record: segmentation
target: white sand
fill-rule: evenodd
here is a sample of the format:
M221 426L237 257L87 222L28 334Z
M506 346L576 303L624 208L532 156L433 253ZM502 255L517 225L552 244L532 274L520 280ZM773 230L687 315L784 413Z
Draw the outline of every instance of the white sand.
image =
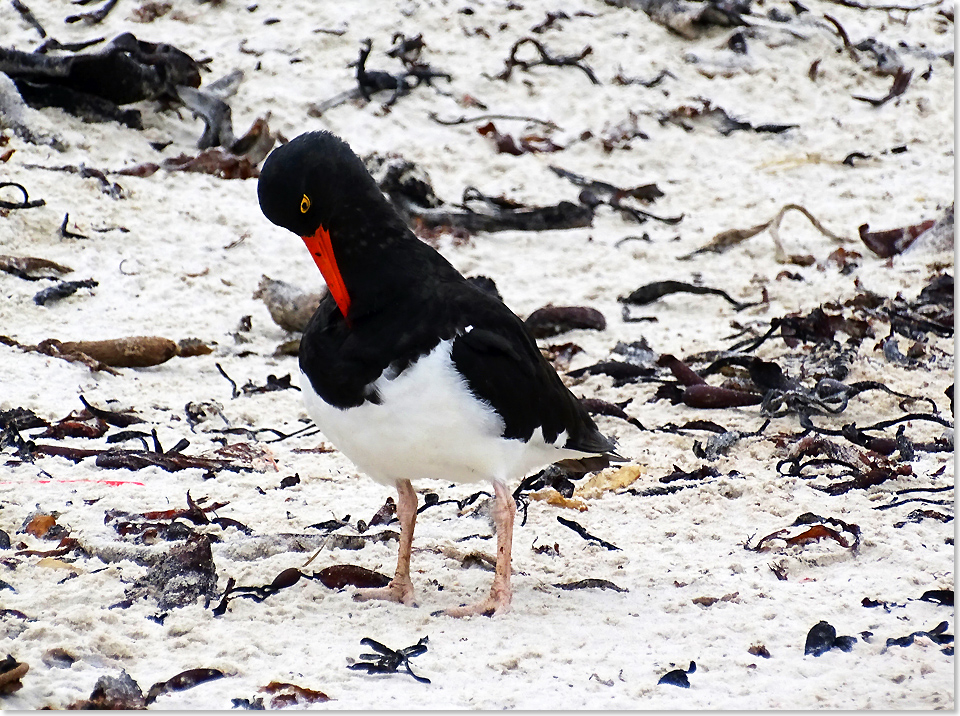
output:
M258 537L297 532L332 517L368 520L392 491L364 477L338 454L297 453L321 443L321 435L269 445L279 471L232 473L111 471L50 456L19 465L8 447L0 477L0 523L15 545L0 554L0 605L30 618L0 617L0 650L31 666L20 691L0 699L3 709L60 708L89 696L98 678L126 670L144 689L189 668L220 668L228 677L157 699L153 708L225 709L276 679L325 692L333 708L954 708L953 658L927 637L885 651L885 640L953 621L953 608L917 600L925 590L953 588L953 524L931 519L895 528L916 507L953 508L912 503L881 511L899 489L952 485L952 453L917 453L912 476L832 497L775 469L787 452L769 438L799 432L796 416L774 420L762 438L747 438L714 464L724 476L667 496L605 493L581 513L534 501L515 535L513 611L493 619L433 617L430 612L481 597L493 575L441 555L441 549L494 551L493 541L455 539L492 530L484 518L462 517L448 504L422 513L413 553L420 608L354 601L306 579L259 604L238 598L219 619L200 604L170 611L160 626L155 600L110 610L145 567L71 555L72 573L14 551L57 546L17 531L34 509L49 512L90 550L121 540L103 518L108 509L139 512L185 506L186 494L230 503L216 514L248 524ZM33 0L30 8L61 42L131 31L144 40L170 42L197 58L212 58L206 83L240 67L246 76L231 104L237 133L269 110L271 128L289 137L320 127L340 133L359 152L397 152L428 170L440 198L457 202L465 185L537 205L576 199L578 189L547 170L550 163L625 187L655 181L666 195L648 209L661 216L685 215L680 225L632 224L601 208L591 229L478 235L462 245L443 238L441 250L463 273L492 276L509 306L523 317L546 303L594 306L608 317L606 332L576 331L542 343L576 342L583 347L572 369L607 359L616 342L646 338L654 351L682 356L727 347L733 320L763 330L773 318L858 294L858 287L912 299L954 256L926 249L889 261L872 256L856 237L859 224L885 230L940 216L954 194L953 67L901 47L901 59L915 73L906 94L877 109L850 95L884 96L892 81L851 60L822 14L836 16L854 43L869 37L939 55L953 48L952 1L914 12L864 11L813 0L799 20L749 36L746 56L724 49L733 29L713 28L696 40L680 39L638 12L588 1L511 8L504 2L263 3L253 12L242 3L186 4L152 24L136 25L123 1L100 27L62 24L75 7ZM263 273L316 291L322 280L297 238L267 223L256 204L256 182L161 171L149 178L115 177L129 195L117 201L100 193L96 180L23 166L83 163L106 171L161 158L148 141L173 141L162 156L193 153L203 123L145 101L142 133L114 124L86 124L56 109L28 114L35 128L57 134L70 146L64 153L11 138L14 156L0 167L0 180L20 182L47 206L0 217L0 253L38 256L74 267L69 279L96 278L100 287L39 308L31 296L46 285L1 273L0 332L23 343L152 335L217 342L215 354L110 374L0 345L0 410L23 406L52 421L80 408L79 393L98 406L136 409L168 448L186 436L191 456L217 449L219 417L190 429L183 415L187 402L218 401L232 426L294 430L306 415L295 390L232 398L216 361L240 384L296 371L296 359L271 355L286 335L252 295ZM310 119L307 106L349 88L360 39L373 38L370 69L399 69L384 53L394 32L425 35L427 61L454 79L418 89L384 113L379 103L344 106ZM954 342L928 334L928 355L947 356L915 371L887 363L878 348L888 324L877 321L878 336L863 341L849 380L881 380L897 391L932 396L947 417ZM786 215L780 233L789 254L813 254L816 266L778 265L768 231L723 254L676 261L723 230L759 225L789 202L801 203L863 259L849 276L824 260L837 246L796 213ZM499 155L473 125L441 126L427 118L482 114L458 103L467 94L485 103L490 111L555 121L562 153ZM602 375L573 386L577 395L632 402L626 410L649 427L701 418L750 432L763 422L757 408L708 411L650 401L656 386L640 383L617 389ZM696 469L692 440L710 436L640 431L618 419L597 421L645 471L634 487L648 488L676 467ZM220 590L231 576L244 585L268 584L283 568L302 566L306 553L258 554L240 532L211 527ZM512 44L543 19L546 10L564 9L570 18L537 37L558 54L594 48L586 60L602 84L573 68L540 67L495 81ZM856 555L831 540L762 554L743 548L808 511L860 525L863 541ZM696 278L750 302L766 287L770 303L738 313L718 297L677 294L635 311L658 322L623 323L616 298L651 280ZM374 677L345 668L368 636L399 649L427 635L430 649L412 663L430 686L401 674ZM659 125L657 116L702 97L752 124L799 124L782 135ZM842 416L815 418L820 425L864 424L900 415L899 399L872 391L854 399ZM391 573L396 542L350 551L324 549L307 571L345 562ZM859 639L850 653L803 656L805 635L820 619ZM604 154L597 137L633 111L648 138ZM7 3L0 5L3 45L32 50L38 36ZM605 578L630 591L560 591L552 583ZM656 684L663 673L696 662L690 690ZM650 80L663 68L674 74L654 89L613 84L618 72ZM621 548L607 551L557 523L560 514ZM41 657L58 646L78 659L70 668L47 668ZM912 440L932 440L943 429L919 421L906 427ZM56 232L65 213L87 240L62 240ZM777 338L757 352L772 361L794 353ZM472 490L425 482L416 487L459 499ZM498 119L498 129L516 135L542 127ZM253 316L243 344L232 337L244 315ZM534 553L533 543L560 546L560 556ZM865 596L894 604L889 610L860 606ZM303 479L296 488L272 489L294 472ZM854 150L872 156L849 167L840 162ZM75 447L104 447L104 440L68 439ZM692 598L738 596L704 608ZM793 16L788 2L755 6L758 16L775 6ZM767 646L769 660L747 653L755 643ZM783 582L770 569L775 561L787 571ZM775 278L786 268L804 281ZM651 241L616 242L647 232ZM340 37L315 30L345 28Z

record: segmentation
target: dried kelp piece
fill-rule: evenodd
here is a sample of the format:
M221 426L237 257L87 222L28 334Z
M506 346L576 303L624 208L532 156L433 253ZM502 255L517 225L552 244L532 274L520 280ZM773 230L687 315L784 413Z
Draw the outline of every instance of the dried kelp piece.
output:
M813 485L814 488L832 495L844 494L851 489L865 489L898 477L912 475L913 471L910 465L900 465L877 453L861 452L850 446L843 446L819 436L811 436L801 440L794 448L791 457L780 461L777 466L778 472L806 478L816 477L816 475L804 475L802 471L808 468L843 468L842 476L852 477L847 481L834 482L824 487ZM823 458L815 457L822 454Z
M583 329L603 331L606 327L606 320L601 312L593 308L581 306L556 306L550 304L536 310L528 316L524 323L530 333L536 338L545 338L572 330Z
M532 207L504 199L486 196L473 187L466 188L460 205L449 205L439 199L430 182L429 175L420 167L401 157L391 155L383 156L374 154L365 159L366 166L394 207L414 230L430 235L434 232L444 230L467 232L515 230L541 231L555 229L579 228L592 225L594 211L592 207L565 201L552 206Z
M9 255L0 255L0 270L30 281L45 279L56 279L58 275L73 272L72 268L45 259L25 256L21 257Z
M52 301L57 301L76 293L79 289L86 288L94 288L99 285L98 281L91 279L86 280L72 281L67 281L61 282L54 286L42 290L35 294L33 298L35 304L43 306Z
M117 183L110 181L104 172L94 167L90 167L82 163L78 165L58 165L54 166L33 164L24 164L24 168L38 169L76 174L82 178L92 178L97 180L102 193L114 199L125 199L128 193ZM69 214L66 214L60 228L60 234L65 238L88 238L88 237L66 230Z
M387 586L390 581L389 577L357 565L333 565L320 571L317 576L323 585L332 589L342 589L347 586L353 586L361 588L375 588Z
M737 26L745 24L741 16L750 12L750 0L708 0L704 2L689 2L685 0L604 0L609 5L644 11L653 21L689 40L696 39L710 26Z
M491 232L511 230L530 231L544 231L587 227L593 224L593 208L563 200L555 205L536 207L519 206L515 208L491 207L490 213L482 213L470 210L461 211L442 208L436 209L428 209L412 206L407 206L406 213L414 227L423 230L450 229L461 229L472 233L479 232Z
M759 394L716 386L708 385L695 385L684 388L681 398L682 402L690 407L705 409L717 409L747 406L761 404L765 398Z
M929 590L923 593L919 599L921 601L926 601L947 606L954 606L955 602L955 594L953 589L939 589L937 590Z
M560 67L565 66L576 67L585 73L593 85L601 84L591 69L581 61L592 53L592 48L587 46L577 54L556 56L550 53L541 42L531 37L525 37L515 42L505 63L504 69L495 79L509 80L515 66L527 72L534 67L543 65ZM522 60L517 58L517 54L520 48L528 44L533 46L539 54L539 58L532 60Z
M141 689L137 683L123 668L118 677L102 676L98 679L89 698L70 704L68 708L72 710L142 710L146 708L146 702Z
M78 411L74 411L56 423L49 425L45 431L36 437L60 439L67 437L96 438L102 437L109 428L107 422L96 416L90 410L85 409Z
M771 237L774 242L775 249L774 258L779 263L794 263L798 258L787 254L780 239L779 232L779 227L784 215L789 211L794 210L798 211L806 217L820 233L837 242L844 242L843 238L826 229L806 208L797 204L786 204L771 220L747 229L733 229L722 232L713 237L710 242L689 254L679 257L679 260L686 260L702 253L721 253L760 233L769 228Z
M563 525L571 529L586 540L596 542L601 546L609 550L614 550L618 551L621 549L611 543L588 533L584 527L578 523L572 520L557 516L557 520Z
M690 685L688 675L696 672L696 665L694 661L691 661L689 666L686 670L680 669L674 669L664 674L658 681L658 685L664 684L676 686L689 689Z
M357 87L340 93L329 99L311 104L308 109L308 114L313 117L319 117L325 112L352 100L361 98L371 102L372 94L383 91L392 91L391 97L384 103L383 108L389 108L400 98L421 85L432 86L435 79L452 79L450 74L433 68L428 64L420 60L420 51L427 45L421 41L415 51L389 51L387 55L399 59L403 66L403 71L395 75L382 70L368 70L365 65L372 50L372 41L368 38L361 40L358 59L349 65L356 68L355 74Z
M492 139L498 152L519 156L528 153L542 153L560 151L565 148L557 144L548 137L532 134L521 135L517 140L511 135L501 133L491 121L475 129L478 133Z
M153 336L137 336L95 341L84 341L62 342L51 339L41 342L40 346L48 346L55 349L57 355L85 355L102 364L114 367L146 367L160 364L177 355L178 349L177 344L169 339Z
M892 646L907 647L912 645L916 637L926 637L938 644L948 644L954 642L954 635L946 632L949 627L948 621L944 621L928 631L916 631L903 637L887 639L884 651ZM948 651L943 650L945 654ZM950 650L952 653L952 646Z
M0 182L0 188L9 187L14 187L20 190L23 197L22 201L18 202L13 202L5 200L0 200L0 209L11 210L40 207L45 205L45 201L41 199L39 200L30 200L26 188L21 184L14 182ZM9 270L5 268L2 270Z
M252 381L248 381L241 389L243 394L257 394L292 389L299 391L299 386L292 385L291 373L278 377L272 374L268 374L265 385L259 386L255 385Z
M746 547L753 551L767 551L774 548L768 543L774 540L783 540L787 546L803 545L826 538L834 539L842 548L847 548L854 552L858 549L861 539L861 530L859 526L836 518L829 517L825 518L809 512L799 516L789 527L807 527L803 531L788 537L790 528L778 530L762 538L752 547ZM832 525L840 529L838 531L826 525ZM850 536L845 538L844 533Z
M152 704L160 696L167 693L186 690L203 683L222 678L227 675L220 670L211 668L195 668L184 671L165 681L155 683L149 690L145 699L146 706Z
M619 592L628 592L628 589L622 588L610 581L604 579L588 578L568 583L557 583L553 584L554 587L563 590L596 589L608 589Z
M579 400L582 406L592 415L603 415L617 418L627 422L642 430L647 430L639 420L630 416L624 411L624 407L631 401L625 401L621 404L615 404L604 400L593 398L584 398Z
M303 332L325 293L308 293L292 284L263 275L257 289L253 294L253 298L258 298L263 301L275 323L285 330L293 332Z
M628 199L651 202L664 195L655 184L640 185L632 188L621 188L603 181L595 180L555 166L549 166L552 172L582 188L579 199L582 204L593 209L601 204L609 206L628 218L641 224L648 219L653 219L669 225L677 224L683 219L683 215L676 217L662 217L639 208L634 205L623 203Z
M27 6L20 0L12 0L12 4L14 8L27 23L37 30L41 38L45 38L47 35L46 31Z
M880 98L873 98L857 95L853 95L854 99L866 102L876 107L880 107L889 101L903 94L906 90L913 75L913 70L907 70L901 66L897 71L890 89L886 95Z
M858 229L860 238L871 251L881 258L887 258L901 253L912 244L923 233L933 227L936 222L932 220L927 220L917 224L890 230L870 232L868 223L862 224Z
M709 99L699 98L700 106L682 105L659 116L660 125L674 124L689 132L693 130L696 125L706 125L712 128L723 136L729 136L733 131L748 130L759 133L781 133L799 126L795 124L765 124L755 125L749 122L735 119L725 110L712 104Z
M118 120L136 129L141 127L140 111L135 110L120 110L118 105L150 99L176 99L176 86L181 85L196 87L200 85L200 64L172 45L150 43L139 40L130 33L122 33L98 52L61 56L39 55L0 47L0 69L14 80L24 100L33 107L57 106L90 121Z
M746 303L735 300L726 292L720 289L695 285L681 281L667 280L650 283L640 287L624 297L618 297L618 302L635 305L647 305L665 296L681 292L702 295L718 295L735 307L737 311L760 304L761 302Z
M850 636L838 636L835 628L827 622L822 620L810 629L805 641L804 654L818 657L834 648L847 652L851 651L854 644L858 641L856 637Z
M871 390L877 390L912 401L925 401L930 403L933 410L937 410L936 402L924 396L913 396L895 391L876 381L861 381L848 384L829 378L823 378L818 381L812 390L799 385L785 390L779 389L768 390L761 405L761 412L772 417L781 417L792 412L798 412L807 418L811 412L820 411L832 414L839 414L845 410L851 398Z
M49 427L50 423L44 419L38 416L33 411L20 407L4 411L0 411L0 429L12 428L18 430L23 430L41 427ZM0 446L4 445L1 439L0 441Z
M675 404L682 402L691 407L707 409L742 407L761 403L764 396L754 393L722 387L709 385L703 378L674 356L669 354L662 354L656 364L669 368L683 388L679 390L677 385L667 384L660 386L653 400L667 399Z
M118 427L127 427L134 424L142 423L145 421L127 412L120 412L107 410L95 407L88 402L82 394L79 397L80 401L91 414L111 425Z
M323 692L303 687L287 682L272 681L258 691L274 695L269 704L271 709L277 709L301 706L306 704L321 703L333 700ZM258 710L262 708L262 699L254 699L255 703L259 701L261 705ZM249 708L257 708L255 705Z
M899 521L894 523L894 527L899 529L910 523L914 523L918 524L927 519L933 519L943 523L947 523L953 521L954 517L934 510L922 509L918 509L910 512L907 516L905 520Z
M71 15L65 18L65 23L70 24L80 22L87 24L98 24L104 20L109 13L117 4L118 0L104 0L99 8L89 12L75 15ZM85 2L79 4L87 4Z
M698 457L712 462L716 460L744 438L760 436L770 423L768 418L757 431L747 432L728 430L710 437L703 443L697 440L693 441L692 452ZM687 394L690 390L703 388L700 386L695 386L685 391L685 402L687 402ZM731 407L727 402L718 407ZM712 406L715 399L711 399ZM732 391L736 394L741 391Z
M566 374L573 378L579 378L591 375L607 375L614 378L614 387L619 387L625 384L636 382L642 378L651 378L657 373L654 368L645 367L622 361L603 361L593 365L571 371Z
M181 154L176 157L165 159L160 166L167 170L209 174L224 179L246 179L259 177L259 170L254 162L246 156L237 156L218 148L209 148L194 156Z
M397 673L400 666L404 667L409 674L418 682L427 684L431 683L430 679L416 675L411 669L409 659L426 653L428 637L423 637L414 645L398 650L394 650L377 641L370 638L361 639L360 643L371 648L378 653L372 654L366 653L360 654L359 658L365 660L352 663L348 665L348 669L364 671L369 674L382 673Z

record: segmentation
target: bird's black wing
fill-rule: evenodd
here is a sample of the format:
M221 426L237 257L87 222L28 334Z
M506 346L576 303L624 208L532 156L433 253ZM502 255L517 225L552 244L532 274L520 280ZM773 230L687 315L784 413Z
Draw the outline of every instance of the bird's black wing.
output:
M491 405L504 422L503 436L510 439L528 440L537 428L541 429L545 441L553 443L563 431L568 435L565 447L588 453L612 453L616 444L600 433L593 421L577 399L567 388L542 354L518 317L495 298L482 296L479 290L469 306L460 305L458 313L469 321L453 341L452 360L473 394Z

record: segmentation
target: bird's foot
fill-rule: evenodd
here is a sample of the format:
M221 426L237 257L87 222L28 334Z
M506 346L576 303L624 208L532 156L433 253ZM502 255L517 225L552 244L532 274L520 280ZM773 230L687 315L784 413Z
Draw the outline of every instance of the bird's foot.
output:
M363 601L378 600L389 601L403 604L409 606L415 606L414 591L412 582L408 581L398 581L394 578L386 587L358 589L353 597L355 601Z
M510 609L511 595L496 595L492 594L485 599L477 603L444 610L439 613L449 616L458 618L473 615L492 616L507 613Z

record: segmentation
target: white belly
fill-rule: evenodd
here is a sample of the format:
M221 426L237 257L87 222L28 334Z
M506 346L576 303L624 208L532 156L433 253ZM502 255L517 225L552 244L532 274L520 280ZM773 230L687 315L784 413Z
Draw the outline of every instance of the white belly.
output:
M582 457L584 453L545 443L539 428L528 441L502 439L503 422L492 407L474 397L455 368L450 356L452 341L444 341L395 378L387 370L374 384L383 401L379 404L368 402L358 407L340 410L324 402L313 390L308 378L301 372L300 382L307 410L326 437L363 472L378 481L391 484L400 479L426 478L459 482L470 482L487 479L509 482L560 459ZM557 445L564 445L567 435L558 436Z

